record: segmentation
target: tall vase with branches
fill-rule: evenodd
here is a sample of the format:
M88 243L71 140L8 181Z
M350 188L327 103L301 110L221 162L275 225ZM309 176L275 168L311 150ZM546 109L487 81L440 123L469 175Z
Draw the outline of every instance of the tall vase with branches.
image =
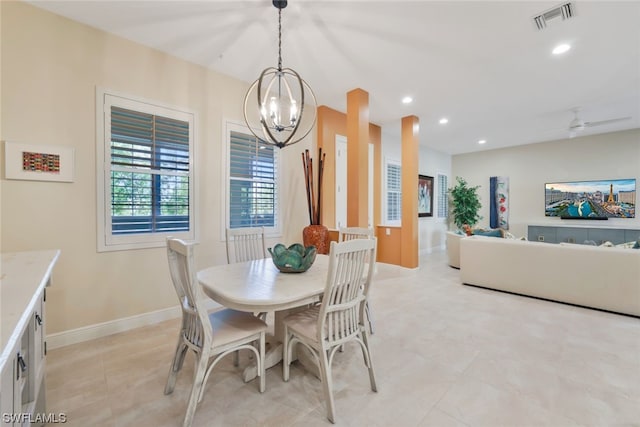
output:
M303 240L304 246L315 246L319 254L327 254L329 249L329 233L327 227L321 224L322 184L326 153L322 153L322 148L319 148L318 163L318 174L317 187L314 183L314 177L313 160L308 149L302 153L302 158L305 180L305 185L310 225L303 229Z

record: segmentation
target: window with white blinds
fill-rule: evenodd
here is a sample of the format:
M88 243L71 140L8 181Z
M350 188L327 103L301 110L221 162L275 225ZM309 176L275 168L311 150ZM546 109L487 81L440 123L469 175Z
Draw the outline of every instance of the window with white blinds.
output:
M229 182L228 209L229 228L262 227L274 230L278 228L278 199L277 195L278 167L278 149L257 138L247 130L229 130L228 176Z
M164 244L167 235L194 239L192 147L193 143L193 114L105 93L103 107L104 120L102 124L104 135L102 160L104 173L102 181L104 203L101 209L104 213L101 219L103 241L100 250L111 250L159 246Z
M401 220L402 200L401 183L401 167L399 163L391 161L386 161L386 218L387 222L394 222L399 223Z
M437 205L438 203L437 212L437 218L447 218L448 214L448 179L447 175L439 174L437 176L437 184L438 188L437 193Z

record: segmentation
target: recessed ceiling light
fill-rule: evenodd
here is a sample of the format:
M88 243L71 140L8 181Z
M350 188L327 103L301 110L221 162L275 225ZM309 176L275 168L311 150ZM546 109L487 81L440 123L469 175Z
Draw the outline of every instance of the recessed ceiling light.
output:
M564 53L570 50L571 46L567 44L560 44L553 49L552 53L555 55L559 55Z
M403 105L404 104L408 104L412 102L413 100L413 98L409 96L405 96L402 100Z
M481 140L480 141L479 139L478 144L485 144L487 141L483 139Z
M446 118L441 118L439 121L440 124L446 124L448 123L448 119Z

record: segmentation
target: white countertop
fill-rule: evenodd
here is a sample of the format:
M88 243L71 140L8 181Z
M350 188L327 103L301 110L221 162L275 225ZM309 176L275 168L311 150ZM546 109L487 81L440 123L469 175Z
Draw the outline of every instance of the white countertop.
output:
M11 355L29 322L31 314L37 302L41 292L49 281L54 266L60 254L60 250L47 250L45 251L35 251L8 253L2 253L0 265L0 339L2 352L0 354L0 372Z

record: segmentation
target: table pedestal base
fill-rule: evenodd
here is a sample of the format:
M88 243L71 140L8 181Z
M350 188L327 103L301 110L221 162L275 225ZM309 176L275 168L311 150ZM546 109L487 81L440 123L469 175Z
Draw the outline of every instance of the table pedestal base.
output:
M284 346L281 342L273 341L273 337L269 337L267 340L269 347L265 354L265 370L270 368L280 363L283 359ZM318 378L320 378L319 370L312 357L309 353L307 349L301 346L298 346L294 349L293 360L298 360L304 367L308 371ZM243 373L243 380L245 383L257 378L257 367L255 364L246 367Z

